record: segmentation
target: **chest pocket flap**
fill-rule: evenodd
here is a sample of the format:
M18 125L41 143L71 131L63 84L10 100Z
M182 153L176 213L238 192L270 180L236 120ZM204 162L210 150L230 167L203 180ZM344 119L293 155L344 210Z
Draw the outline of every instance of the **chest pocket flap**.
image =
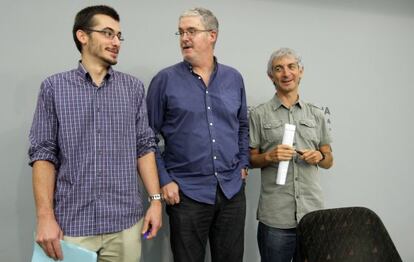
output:
M299 125L299 126L297 129L304 139L307 140L313 141L316 144L320 143L319 142L318 136L317 134L316 121L312 119L303 119L298 121Z
M282 137L283 137L284 127L283 122L280 120L273 120L263 123L263 136L265 140L275 142L281 141Z
M273 129L281 127L283 123L281 120L273 120L268 122L267 122L263 124L263 128L266 129Z
M297 121L300 123L298 124L300 124L310 128L315 128L316 126L316 122L317 121L308 119L304 119L302 120Z

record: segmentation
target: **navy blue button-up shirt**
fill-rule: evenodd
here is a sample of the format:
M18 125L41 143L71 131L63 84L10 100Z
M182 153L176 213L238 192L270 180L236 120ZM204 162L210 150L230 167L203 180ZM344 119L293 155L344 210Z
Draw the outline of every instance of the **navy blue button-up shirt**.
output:
M110 69L99 89L80 63L77 69L51 76L42 83L30 135L30 144L29 155L31 164L37 160L46 160L54 163L57 171L54 199L55 216L65 235L72 236L84 236L115 232L131 227L143 216L143 207L138 185L137 158L156 149L154 134L148 124L146 105L143 84L137 78Z
M157 153L157 163L161 186L165 185L172 181L178 183L181 191L187 196L197 201L210 204L214 204L218 182L227 199L233 197L240 189L242 184L241 169L248 166L248 123L245 91L242 76L233 68L217 63L207 88L201 77L192 71L191 65L184 61L160 71L152 80L148 90L147 101L150 125L157 135L161 135L164 140L165 145L163 154Z

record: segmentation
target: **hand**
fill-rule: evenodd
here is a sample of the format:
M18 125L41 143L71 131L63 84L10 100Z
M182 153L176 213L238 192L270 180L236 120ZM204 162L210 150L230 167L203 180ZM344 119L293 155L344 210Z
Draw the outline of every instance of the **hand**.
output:
M178 204L180 201L179 192L179 188L177 184L173 181L169 183L162 187L163 196L166 203L170 205Z
M63 232L54 217L47 217L43 218L39 218L37 224L36 237L36 241L42 248L46 254L46 255L55 260L63 260L63 254L60 243L60 240L63 239Z
M144 218L143 225L141 233L143 236L146 232L150 232L146 235L146 239L150 239L154 238L157 234L158 230L161 228L162 224L162 204L160 200L153 200L150 205L148 209Z
M244 181L248 176L248 172L246 168L242 168L241 171L241 177Z
M271 151L267 152L265 156L265 160L268 162L275 163L282 161L289 161L293 156L295 152L295 150L290 146L281 144L279 145L278 145L273 149Z
M323 158L323 157L322 153L318 150L303 150L299 151L304 153L299 157L306 162L311 165L317 165Z

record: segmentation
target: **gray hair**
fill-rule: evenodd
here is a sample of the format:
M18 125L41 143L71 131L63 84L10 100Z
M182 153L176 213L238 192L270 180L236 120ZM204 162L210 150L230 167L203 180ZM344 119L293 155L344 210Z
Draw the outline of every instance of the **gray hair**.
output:
M267 67L267 73L270 77L272 75L273 69L273 61L278 59L284 57L288 56L294 58L297 62L299 66L299 68L303 68L303 65L301 56L296 52L292 49L288 48L280 48L272 53L269 59Z
M218 33L219 28L219 24L217 19L213 13L209 10L204 8L198 7L184 11L180 16L179 19L190 16L200 16L203 24L206 29L211 30L212 30Z

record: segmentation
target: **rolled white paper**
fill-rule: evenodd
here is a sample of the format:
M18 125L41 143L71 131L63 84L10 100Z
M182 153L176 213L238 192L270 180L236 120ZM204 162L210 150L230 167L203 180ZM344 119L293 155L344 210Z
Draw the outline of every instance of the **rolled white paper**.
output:
M276 181L276 184L283 185L285 184L286 180L287 173L289 165L289 161L280 161L279 163ZM295 131L296 126L294 125L289 124L285 124L284 133L282 143L283 144L291 146L293 145L293 143Z

